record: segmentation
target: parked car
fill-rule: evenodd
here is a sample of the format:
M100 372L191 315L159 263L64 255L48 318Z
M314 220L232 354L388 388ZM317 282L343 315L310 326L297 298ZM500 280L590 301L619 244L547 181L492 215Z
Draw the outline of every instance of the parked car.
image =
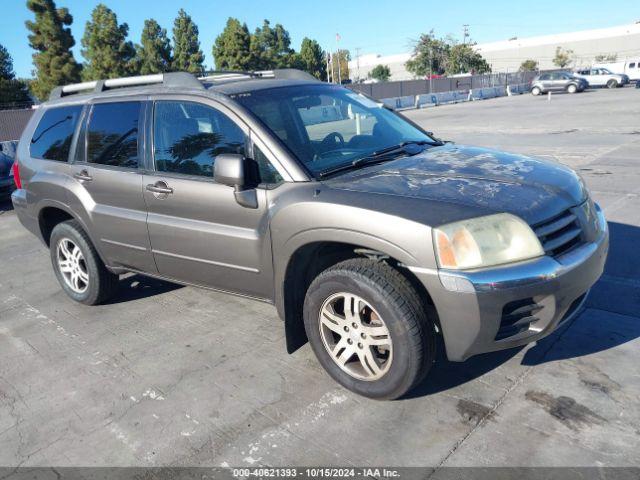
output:
M543 93L558 91L565 91L569 93L583 92L589 85L585 79L579 78L567 72L553 72L549 73L544 73L537 76L532 80L530 92L535 96L539 95Z
M352 391L372 398L397 398L423 379L436 358L436 337L441 335L449 361L462 361L480 353L509 348L541 339L579 312L588 291L602 273L608 247L607 223L577 173L556 162L440 141L408 119L361 94L293 70L215 75L197 79L187 72L94 82L57 88L34 115L19 142L17 188L12 197L19 220L49 247L53 269L62 289L75 301L94 306L116 294L119 274L132 272L241 295L274 304L283 321L289 353L309 341L320 362L333 378Z
M577 77L585 79L591 87L606 87L611 89L613 88L622 87L629 83L629 76L625 74L615 74L605 68L595 68L591 68L578 70L573 74Z
M13 166L17 143L17 141L6 141L4 142L0 142L0 201L4 201L8 200L10 194L15 190L15 186L13 172Z
M636 81L640 80L640 58L632 58L620 62L598 63L593 65L594 68L605 68L610 71L616 74L625 74L629 77L630 81Z

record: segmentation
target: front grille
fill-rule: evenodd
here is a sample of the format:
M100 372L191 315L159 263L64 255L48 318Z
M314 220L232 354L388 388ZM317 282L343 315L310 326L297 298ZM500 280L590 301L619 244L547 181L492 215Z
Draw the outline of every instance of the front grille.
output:
M535 233L539 239L546 254L553 256L558 256L570 250L581 242L582 230L578 217L570 210L566 210L560 214L533 227Z
M500 327L496 335L495 340L501 340L518 334L528 329L531 323L540 320L534 315L544 308L534 301L532 297L510 302L503 307Z

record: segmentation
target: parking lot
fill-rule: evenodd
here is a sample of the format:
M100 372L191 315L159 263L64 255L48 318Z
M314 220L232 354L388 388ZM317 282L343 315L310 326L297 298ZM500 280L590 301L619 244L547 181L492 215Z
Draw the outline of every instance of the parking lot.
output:
M610 221L611 249L605 273L593 290L583 314L536 345L472 358L465 363L450 363L441 357L426 381L406 398L391 402L370 401L342 389L321 369L308 345L291 355L286 354L283 325L272 306L214 292L175 285L138 276L122 278L120 295L109 304L91 308L72 302L58 287L45 246L21 227L8 202L0 205L0 466L250 466L254 465L523 466L636 466L640 464L640 259L640 90L629 88L537 97L526 95L409 111L406 115L443 139L509 150L561 161L579 170Z

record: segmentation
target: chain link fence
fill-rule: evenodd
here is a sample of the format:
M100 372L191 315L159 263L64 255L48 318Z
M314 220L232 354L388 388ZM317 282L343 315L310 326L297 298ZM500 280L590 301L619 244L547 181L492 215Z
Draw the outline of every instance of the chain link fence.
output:
M458 77L435 78L428 80L415 80L361 84L351 84L346 86L352 90L361 92L375 99L423 95L424 94L457 91L467 91L475 89L523 84L528 84L539 72L515 72L513 73L504 73L477 75Z

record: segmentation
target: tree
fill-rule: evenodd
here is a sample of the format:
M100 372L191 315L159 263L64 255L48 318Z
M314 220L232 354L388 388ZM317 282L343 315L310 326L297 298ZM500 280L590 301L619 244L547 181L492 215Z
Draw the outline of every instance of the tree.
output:
M132 42L126 40L128 33L128 25L124 23L119 25L116 14L104 4L98 4L92 11L91 20L86 23L84 35L82 39L82 55L87 61L82 72L82 76L85 81L126 76L137 73L136 54L135 48Z
M31 84L31 89L35 96L41 100L46 99L51 91L55 86L78 82L80 78L81 67L76 61L71 50L75 43L69 27L73 22L73 18L66 8L57 9L53 0L27 0L27 8L35 14L35 21L25 21L26 27L31 33L28 37L30 47L35 50L33 57L33 63L35 67L33 74L35 78Z
M317 41L305 37L302 42L297 63L299 67L320 80L326 80L326 67L325 54Z
M385 82L389 80L391 73L390 68L386 65L379 64L371 70L368 76L369 78L377 80L381 82Z
M553 62L557 67L563 68L567 67L573 60L573 51L569 49L565 50L558 46L556 49L555 56Z
M433 30L427 34L423 34L415 45L412 57L405 65L408 71L419 77L424 77L430 75L443 75L445 72L450 46L445 40L435 38Z
M538 62L534 60L530 59L526 59L528 60L523 61L519 67L519 71L523 72L536 71L538 70Z
M15 74L13 68L13 61L7 49L2 45L0 45L0 109L13 108L19 106L27 106L32 104L26 83L15 78Z
M490 72L491 68L484 58L479 53L474 50L472 45L468 44L455 44L450 47L445 72L448 75L453 75L463 73L481 74Z
M256 29L250 41L250 48L252 59L254 63L253 68L259 70L290 67L295 61L294 52L290 47L291 42L289 32L280 24L276 24L275 28L272 28L269 21L265 19L262 27Z
M241 24L238 19L230 17L227 21L224 30L215 40L212 50L216 68L220 70L252 70L256 68L256 61L251 50L251 36L246 24Z
M338 72L340 72L340 83L342 83L350 78L349 71L348 63L351 59L349 50L345 50L341 49L336 52L331 54L330 59L330 64L331 76L334 82L337 83L338 76Z
M177 71L185 71L193 73L200 73L204 71L204 55L200 47L198 27L184 9L180 9L179 13L174 22L173 35L173 40L174 58L172 64L172 70Z
M139 66L139 73L144 75L164 72L170 70L172 61L171 54L171 48L166 29L162 28L154 19L149 19L144 21L144 26L141 37L141 45L137 46L137 62Z
M453 38L437 39L432 31L427 34L423 34L415 45L412 58L406 62L406 68L416 76L441 75L445 74L450 75L462 73L484 73L492 71L490 66L482 56L474 50L473 44L467 43L459 44Z
M599 54L601 55L596 55L594 60L598 63L609 63L616 62L617 60L617 54Z

